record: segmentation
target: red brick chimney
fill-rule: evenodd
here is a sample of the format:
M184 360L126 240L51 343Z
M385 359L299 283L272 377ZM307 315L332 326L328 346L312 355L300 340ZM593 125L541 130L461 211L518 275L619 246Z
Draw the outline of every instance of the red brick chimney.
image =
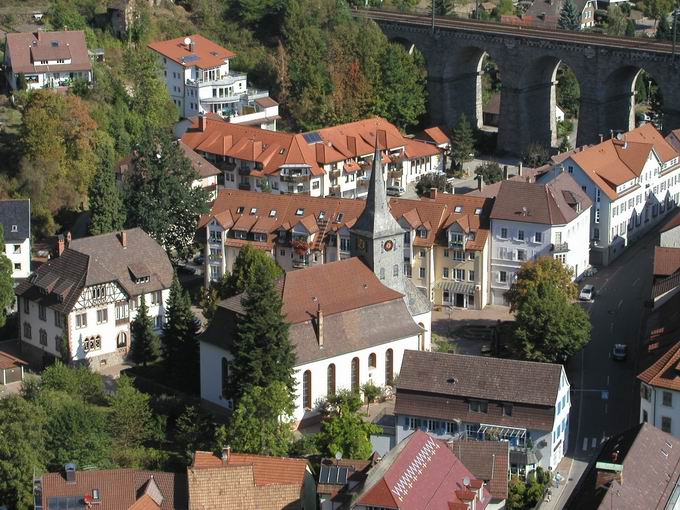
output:
M431 199L435 200L437 199L438 189L436 188L430 188L430 192L429 194Z
M127 232L125 231L121 231L119 234L119 239L121 244L124 249L127 248Z
M63 253L65 249L65 240L63 235L59 235L57 241L57 256L61 256Z
M198 127L200 131L204 132L206 129L206 121L205 116L204 114L200 114L198 120Z

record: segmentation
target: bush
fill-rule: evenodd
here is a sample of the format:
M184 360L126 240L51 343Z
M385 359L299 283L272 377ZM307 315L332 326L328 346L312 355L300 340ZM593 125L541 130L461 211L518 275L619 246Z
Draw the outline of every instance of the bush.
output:
M539 167L545 164L549 161L549 153L547 148L540 144L536 143L531 143L526 148L522 156L522 162L527 166L533 168Z
M501 181L503 178L503 172L499 164L495 162L491 162L478 166L475 171L475 174L479 176L480 175L482 176L485 184L492 184Z
M416 183L416 193L420 196L428 193L431 188L436 188L438 191L445 192L447 184L447 179L445 175L439 174L426 174Z

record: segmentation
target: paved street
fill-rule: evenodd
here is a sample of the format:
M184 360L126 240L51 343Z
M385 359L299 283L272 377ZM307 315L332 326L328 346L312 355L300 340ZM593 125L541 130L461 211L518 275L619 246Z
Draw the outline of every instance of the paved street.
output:
M567 371L572 387L572 409L570 417L570 440L569 451L574 460L567 489L560 494L559 502L553 499L551 507L561 508L575 482L604 439L637 423L639 411L639 405L635 379L643 314L643 303L650 295L653 248L657 238L656 229L632 246L608 267L600 270L595 276L587 278L584 283L594 284L598 293L594 302L582 304L590 314L592 327L592 339L583 351L569 361ZM613 361L609 355L615 343L628 343L628 359L623 362Z

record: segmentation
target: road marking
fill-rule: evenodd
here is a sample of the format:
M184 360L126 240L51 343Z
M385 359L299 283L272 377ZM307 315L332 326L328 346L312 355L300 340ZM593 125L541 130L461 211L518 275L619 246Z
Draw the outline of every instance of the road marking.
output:
M591 444L593 448L597 447L597 438L593 437L595 438L592 438L592 440Z
M635 279L632 285L634 286L632 287L636 286L640 279L639 277Z
M611 376L607 375L607 386L609 386L610 382L610 377Z
M623 303L623 299L621 299L618 304L617 308L620 309Z
M584 437L583 442L583 449L585 452L588 448L588 438L586 437Z

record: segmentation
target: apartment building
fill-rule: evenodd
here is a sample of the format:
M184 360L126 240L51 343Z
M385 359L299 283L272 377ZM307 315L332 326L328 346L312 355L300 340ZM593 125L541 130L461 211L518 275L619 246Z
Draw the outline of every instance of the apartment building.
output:
M76 77L83 79L89 83L93 79L92 66L88 52L84 31L69 31L8 33L6 37L6 48L4 60L4 68L7 81L12 90L18 90L22 85L22 80L27 89L54 88L68 88Z
M497 358L429 352L405 351L396 388L395 415L397 444L419 429L439 439L452 440L486 440L505 441L509 443L511 472L526 474L537 466L554 470L567 451L570 401L570 386L562 365Z
M187 118L208 113L212 113L224 118L231 123L257 126L261 128L275 130L278 113L278 103L269 97L268 91L253 88L248 86L246 74L230 71L230 61L236 54L200 35L195 34L190 36L152 43L147 46L157 54L163 70L164 79L171 97L178 109L181 117Z
M137 228L74 240L60 238L57 257L49 260L17 287L21 348L24 355L38 364L46 363L55 358L74 364L86 364L94 369L121 363L131 347L130 321L134 319L143 297L156 330L160 331L164 322L165 308L174 271L164 249L142 230Z
M3 228L4 240L4 252L12 264L12 275L15 285L30 275L31 269L31 215L29 199L20 199L18 200L0 200L0 224Z
M593 204L590 214L591 263L598 265L607 265L623 251L627 245L641 237L673 209L680 198L680 157L677 151L656 129L650 122L631 131L593 146L576 149L560 163L553 166L548 172L554 177L565 171L574 178Z
M404 137L395 126L379 117L300 134L276 132L226 122L213 114L191 119L181 137L184 143L223 170L225 188L281 193L302 194L320 197L363 198L367 196L376 139L381 147L380 155L388 185L401 186L417 181L424 174L441 170L443 160L440 149L435 145Z
M574 279L589 266L589 215L592 203L586 194L569 174L562 173L547 183L516 180L507 180L500 183L491 214L491 303L496 304L507 304L504 295L515 280L515 276L523 263L545 256L556 258L572 270Z
M680 362L680 342L676 342L650 366L638 375L640 382L640 423L649 423L676 437L680 437L680 373L677 367Z

